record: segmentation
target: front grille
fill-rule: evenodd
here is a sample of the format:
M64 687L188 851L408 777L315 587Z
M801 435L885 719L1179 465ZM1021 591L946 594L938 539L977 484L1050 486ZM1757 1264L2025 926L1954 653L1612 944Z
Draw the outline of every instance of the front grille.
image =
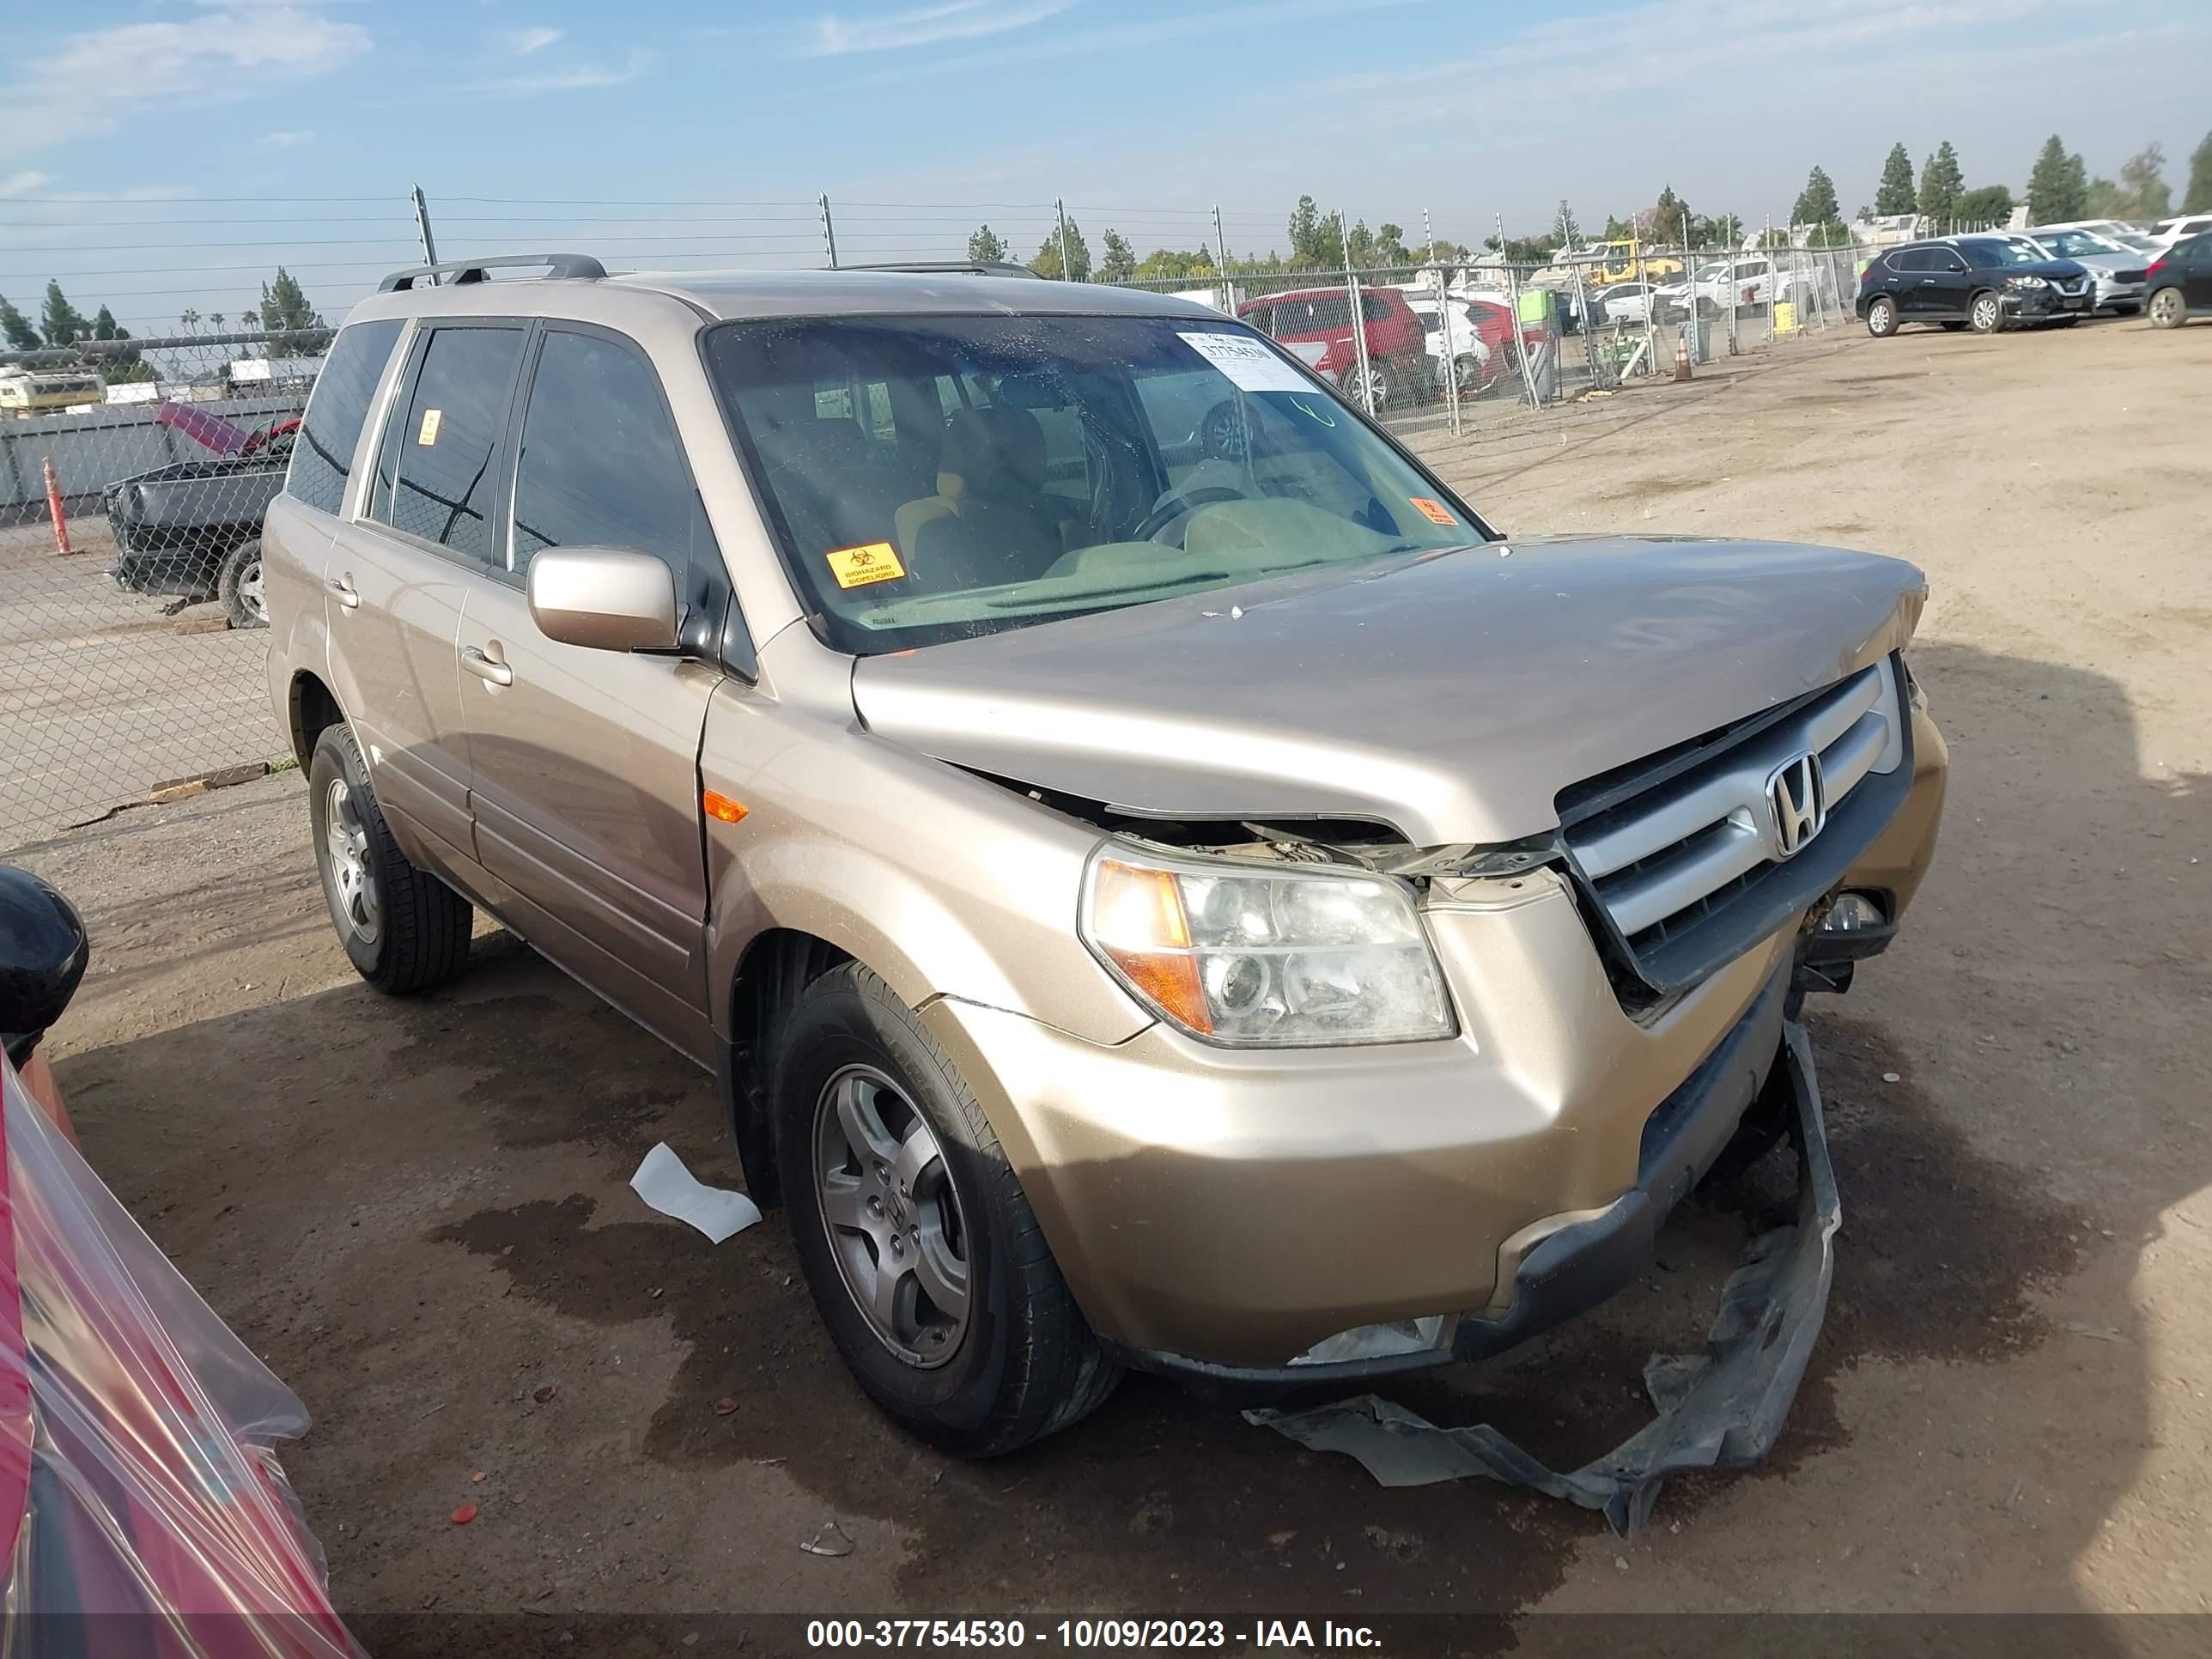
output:
M1642 780L1613 773L1595 799L1586 786L1561 793L1562 838L1578 881L1611 942L1654 994L1680 990L1773 932L1826 891L1888 820L1910 783L1909 732L1899 684L1902 664L1893 658L1875 663L1788 708L1779 717L1744 725L1741 736L1688 746L1696 757L1685 767L1681 744L1644 762ZM1826 822L1787 854L1772 789L1775 776L1806 755L1818 757Z
M2072 279L2060 279L2056 285L2060 292L2069 296L2078 295L2085 292L2090 283L2086 277Z

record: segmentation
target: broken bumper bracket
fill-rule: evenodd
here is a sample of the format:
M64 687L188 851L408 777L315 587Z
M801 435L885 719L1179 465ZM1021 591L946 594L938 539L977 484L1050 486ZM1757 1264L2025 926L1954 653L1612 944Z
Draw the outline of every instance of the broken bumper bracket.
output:
M1490 1425L1443 1429L1371 1393L1302 1413L1249 1410L1243 1415L1314 1449L1341 1452L1357 1459L1385 1486L1416 1486L1475 1476L1527 1486L1603 1513L1617 1534L1630 1535L1645 1522L1668 1475L1686 1470L1751 1468L1770 1452L1796 1396L1825 1317L1841 1212L1808 1040L1802 1024L1785 1023L1784 1054L1796 1114L1791 1133L1799 1158L1799 1193L1795 1221L1753 1237L1723 1290L1720 1307L1702 1354L1651 1356L1643 1377L1657 1413L1653 1421L1611 1451L1574 1471L1554 1471Z

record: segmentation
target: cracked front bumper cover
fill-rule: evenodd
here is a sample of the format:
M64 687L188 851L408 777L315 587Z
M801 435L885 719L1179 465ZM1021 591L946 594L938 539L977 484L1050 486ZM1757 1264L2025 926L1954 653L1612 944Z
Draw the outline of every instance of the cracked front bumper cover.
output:
M1615 1532L1627 1536L1644 1523L1668 1475L1687 1470L1751 1468L1771 1450L1797 1392L1826 1314L1842 1207L1827 1146L1810 1047L1803 1027L1786 1023L1783 1058L1796 1115L1792 1131L1800 1167L1796 1221L1753 1237L1727 1283L1703 1354L1651 1356L1643 1378L1658 1413L1651 1423L1611 1451L1571 1472L1553 1470L1488 1425L1446 1430L1372 1394L1304 1412L1247 1411L1245 1416L1314 1449L1341 1452L1358 1459L1383 1486L1415 1486L1476 1476L1533 1488L1603 1513Z

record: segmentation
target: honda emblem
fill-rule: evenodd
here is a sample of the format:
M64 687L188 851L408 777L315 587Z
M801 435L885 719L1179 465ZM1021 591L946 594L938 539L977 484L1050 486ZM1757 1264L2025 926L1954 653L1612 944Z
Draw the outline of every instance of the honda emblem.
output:
M1773 848L1778 858L1785 860L1796 854L1825 828L1827 808L1824 779L1819 757L1810 752L1799 755L1774 771L1767 781L1766 792L1771 817Z

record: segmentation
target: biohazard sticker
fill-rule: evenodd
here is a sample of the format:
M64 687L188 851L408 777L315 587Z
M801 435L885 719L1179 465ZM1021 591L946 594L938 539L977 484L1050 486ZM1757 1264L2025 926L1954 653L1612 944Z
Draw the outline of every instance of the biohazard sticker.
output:
M424 410L420 425L417 440L418 446L426 447L435 446L442 422L442 410L438 408L430 408Z
M830 551L824 556L840 587L847 589L901 577L906 574L893 546L888 543L878 543Z
M1409 499L1410 504L1431 522L1442 526L1455 526L1459 521L1441 502L1433 499L1413 497Z

